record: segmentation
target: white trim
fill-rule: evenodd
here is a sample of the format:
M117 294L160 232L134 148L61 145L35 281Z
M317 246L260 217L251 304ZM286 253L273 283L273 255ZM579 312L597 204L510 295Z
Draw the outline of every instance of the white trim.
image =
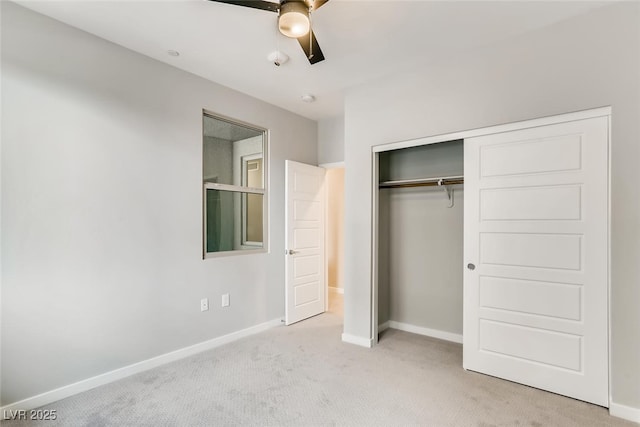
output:
M323 163L318 165L318 166L326 169L343 168L345 167L345 162L343 161L341 161L339 162Z
M611 416L620 418L634 422L640 423L640 408L636 408L623 405L615 403L610 400L609 412Z
M264 253L268 253L268 249L265 247L258 249L240 249L224 251L214 252L206 252L203 259L209 259L223 257L241 255L259 254Z
M258 194L265 195L265 188L243 187L244 186L226 184L205 182L204 184L204 188L207 189L225 191L241 193L245 193Z
M341 337L341 338L343 342L352 344L357 345L362 347L371 348L372 346L372 340L367 338L360 337L348 334L343 333Z
M391 321L387 321L383 323L378 325L378 333L380 333L388 329L389 329Z
M408 332L430 337L452 342L462 344L463 342L463 338L462 334L457 334L449 332L427 328L404 323L390 320L392 321L387 322L389 328Z
M612 366L612 362L613 358L612 353L612 323L611 319L612 307L612 291L611 287L612 281L612 259L611 255L612 247L611 241L612 231L612 144L612 130L611 114L607 118L608 133L607 150L608 161L607 168L607 178L608 182L607 189L607 323L607 342L608 350L607 354L608 358L607 362L608 366L608 382L609 406L613 405L611 396L613 379Z
M374 153L387 151L455 140L506 132L573 121L606 116L610 116L612 111L611 107L601 107L593 109L528 120L498 125L490 126L482 128L432 136L404 141L395 142L372 146L372 150Z
M379 286L378 267L379 253L378 249L379 231L379 191L378 187L379 177L379 153L371 152L371 165L373 182L371 188L371 192L372 208L370 213L372 227L370 231L371 235L371 268L370 272L371 278L371 286L370 299L371 315L370 322L371 338L373 345L377 345L379 338Z
M344 294L344 289L340 287L330 286L328 286L328 290L331 292L337 293L340 294Z
M80 393L157 367L175 361L212 349L248 336L262 332L282 324L282 320L279 318L203 342L167 353L108 372L34 396L19 401L0 408L1 413L18 410L28 410L40 407Z

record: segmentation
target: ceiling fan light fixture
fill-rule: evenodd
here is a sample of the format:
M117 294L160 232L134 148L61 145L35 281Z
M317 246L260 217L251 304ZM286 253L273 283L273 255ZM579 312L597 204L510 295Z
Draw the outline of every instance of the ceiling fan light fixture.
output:
M289 1L281 5L278 21L278 26L281 33L287 37L296 38L306 35L310 30L309 10L303 1Z

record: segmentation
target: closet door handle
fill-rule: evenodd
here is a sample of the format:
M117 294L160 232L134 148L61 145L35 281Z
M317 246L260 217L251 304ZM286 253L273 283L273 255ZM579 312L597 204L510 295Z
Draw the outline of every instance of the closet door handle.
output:
M471 270L475 270L475 265L473 263L469 263L467 266L468 269Z
M299 253L299 251L297 251L289 249L290 250L288 250L285 252L289 255L291 255Z

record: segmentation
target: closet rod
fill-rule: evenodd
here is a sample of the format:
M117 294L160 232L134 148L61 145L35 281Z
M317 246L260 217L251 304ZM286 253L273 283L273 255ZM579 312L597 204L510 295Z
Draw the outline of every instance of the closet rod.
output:
M412 187L454 185L464 183L464 176L451 176L447 177L437 178L400 180L379 182L379 188L401 188Z

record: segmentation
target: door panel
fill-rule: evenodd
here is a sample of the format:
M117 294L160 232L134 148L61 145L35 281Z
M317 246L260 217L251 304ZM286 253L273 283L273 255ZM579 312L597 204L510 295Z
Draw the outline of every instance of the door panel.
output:
M481 177L520 175L524 174L543 173L577 170L581 167L581 159L582 139L580 134L570 134L566 135L528 139L526 134L521 136L526 140L512 140L502 144L489 145L481 147L480 160ZM511 160L505 163L505 157Z
M516 362L539 362L543 364L579 371L581 358L581 337L576 335L547 331L542 329L480 319L480 349L485 352L493 352L502 357L509 356Z
M480 299L479 306L483 308L531 314L578 321L581 320L581 287L577 285L517 279L482 276L479 280L479 293Z
M553 268L560 269L579 270L581 257L581 236L568 234L530 233L493 233L480 232L480 263L485 264L494 264L517 267Z
M522 187L514 189L488 189L480 191L480 216L483 221L500 220L579 220L581 213L581 192L579 186L547 186L543 187Z
M473 138L465 139L465 264L475 264L464 271L464 368L522 383L608 407L608 118L600 117Z
M286 270L285 323L288 325L321 313L325 311L324 234L325 221L324 214L324 169L317 167L286 160L286 250L285 260Z

